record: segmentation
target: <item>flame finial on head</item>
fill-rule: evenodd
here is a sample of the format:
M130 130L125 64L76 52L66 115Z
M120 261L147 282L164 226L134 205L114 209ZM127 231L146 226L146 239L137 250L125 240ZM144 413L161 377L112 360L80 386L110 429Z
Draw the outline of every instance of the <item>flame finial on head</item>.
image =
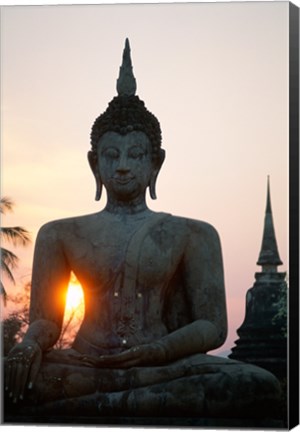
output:
M119 76L117 80L117 91L119 96L134 96L136 91L137 86L136 84L136 80L133 74L131 57L130 54L130 47L128 38L126 38L124 51L123 52L123 59L122 64L120 68Z

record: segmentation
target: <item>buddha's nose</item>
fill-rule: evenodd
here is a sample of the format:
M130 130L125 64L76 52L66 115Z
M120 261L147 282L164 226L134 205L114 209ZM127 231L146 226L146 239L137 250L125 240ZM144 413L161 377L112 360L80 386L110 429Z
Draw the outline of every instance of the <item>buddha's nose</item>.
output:
M120 156L119 163L117 167L117 172L121 173L125 173L131 170L130 169L128 162L128 158L126 154L124 154Z

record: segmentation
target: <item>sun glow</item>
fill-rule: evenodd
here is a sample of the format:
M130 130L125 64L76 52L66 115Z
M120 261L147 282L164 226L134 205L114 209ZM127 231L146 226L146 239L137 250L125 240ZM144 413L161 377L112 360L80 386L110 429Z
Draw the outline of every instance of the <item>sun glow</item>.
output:
M63 322L60 339L58 342L58 348L69 348L74 340L83 320L85 311L85 307L83 291L81 286L75 275L72 272L68 288L67 294L65 298L65 310Z
M83 304L84 299L83 298L83 292L81 287L80 284L72 281L69 284L66 300L66 311L72 311L75 309L79 309Z

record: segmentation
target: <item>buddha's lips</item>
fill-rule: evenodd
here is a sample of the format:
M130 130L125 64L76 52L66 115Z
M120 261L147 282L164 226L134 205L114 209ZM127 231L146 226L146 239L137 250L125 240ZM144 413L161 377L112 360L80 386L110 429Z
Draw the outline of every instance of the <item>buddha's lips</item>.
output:
M112 178L114 179L113 180L120 184L124 184L124 185L130 182L134 177L130 176L131 177L122 177L116 176Z

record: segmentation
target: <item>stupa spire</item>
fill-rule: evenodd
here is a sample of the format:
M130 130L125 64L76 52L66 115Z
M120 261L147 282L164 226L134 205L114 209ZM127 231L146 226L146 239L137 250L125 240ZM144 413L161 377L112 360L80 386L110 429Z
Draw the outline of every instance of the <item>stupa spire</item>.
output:
M262 266L264 271L277 271L277 266L283 264L279 256L273 220L271 204L270 191L270 181L268 175L267 186L267 195L266 210L265 214L263 235L261 248L257 264Z

